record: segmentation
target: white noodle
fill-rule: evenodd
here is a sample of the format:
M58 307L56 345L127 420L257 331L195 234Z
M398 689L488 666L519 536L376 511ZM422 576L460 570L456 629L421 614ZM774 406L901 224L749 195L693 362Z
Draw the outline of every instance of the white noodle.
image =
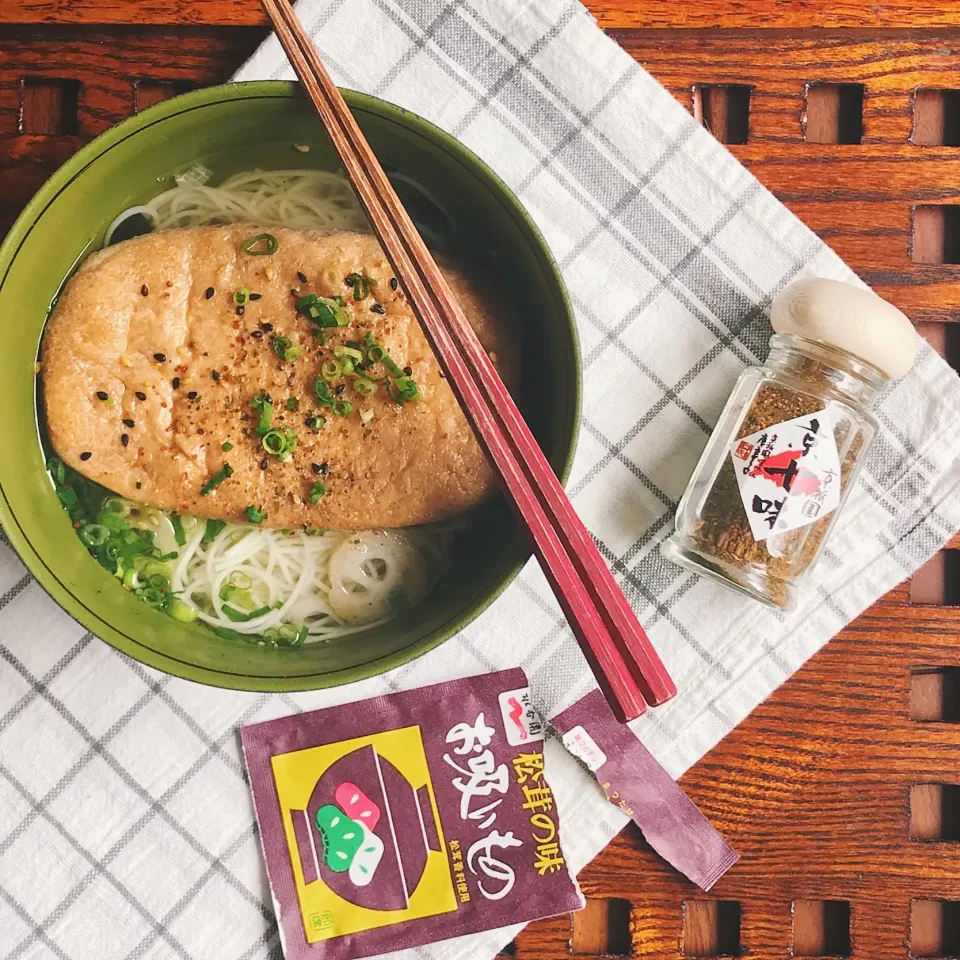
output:
M428 532L413 529L373 532L329 531L315 535L228 524L210 542L204 542L205 524L201 521L187 533L186 541L171 564L171 588L176 595L198 611L198 618L211 626L255 637L286 624L308 626L310 641L333 640L388 621L393 616L394 594L399 583L407 603L416 605L429 588L444 564L453 527ZM208 170L179 174L176 187L157 196L147 204L124 211L108 228L108 240L119 224L136 212L148 218L157 230L246 221L262 224L328 231L366 231L370 228L348 181L341 174L309 170L253 171L233 175L215 188L207 185ZM236 622L223 611L225 606L244 613L269 606L269 611L250 621ZM233 584L246 584L251 604L220 598L229 594ZM341 569L360 570L356 578L331 578L331 560ZM335 607L350 614L338 617Z

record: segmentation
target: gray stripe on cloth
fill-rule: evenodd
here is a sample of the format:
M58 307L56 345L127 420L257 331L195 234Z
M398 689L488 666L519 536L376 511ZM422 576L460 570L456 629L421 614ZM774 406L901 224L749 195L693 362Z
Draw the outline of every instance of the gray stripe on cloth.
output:
M93 868L71 893L72 903L89 884L88 878L101 877L129 903L152 928L157 938L162 938L182 960L192 960L183 945L168 931L163 923L154 918L148 909L121 883L105 868L106 864L93 857L64 827L43 804L36 800L23 784L0 762L0 773L46 822L50 824L65 841ZM31 920L32 933L5 955L5 960L15 960L30 947L32 938L40 938L65 913L70 904L63 901L52 914L42 921Z
M166 685L173 680L167 676L150 684L148 689L101 737L93 737L61 700L43 686L39 691L43 697L88 743L88 748L45 795L37 801L39 808L45 808L86 766L94 756L100 756L125 785L140 797L149 807L148 813L155 813L168 825L198 854L209 864L216 858L164 808L161 802L150 795L113 756L106 747L144 706L151 701L158 688ZM220 869L225 880L266 917L270 913L263 903L257 899L228 871ZM37 817L39 811L32 811L0 845L0 857ZM208 749L196 760L194 764L174 785L178 790L214 753ZM5 648L0 645L0 655L29 680L31 676L22 663ZM222 739L234 734L230 730Z

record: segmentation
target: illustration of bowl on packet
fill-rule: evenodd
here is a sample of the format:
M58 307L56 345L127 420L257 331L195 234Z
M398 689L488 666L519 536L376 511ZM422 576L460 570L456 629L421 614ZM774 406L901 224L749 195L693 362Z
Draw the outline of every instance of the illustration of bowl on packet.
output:
M304 881L308 884L320 880L341 899L372 910L406 910L426 867L429 852L442 849L427 785L416 787L370 744L355 750L334 762L318 780L305 810L290 810Z

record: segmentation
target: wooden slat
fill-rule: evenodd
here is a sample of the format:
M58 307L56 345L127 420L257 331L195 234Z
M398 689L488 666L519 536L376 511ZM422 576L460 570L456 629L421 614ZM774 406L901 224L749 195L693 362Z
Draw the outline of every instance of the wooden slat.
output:
M818 4L802 0L757 0L751 4L738 0L677 0L668 4L660 0L588 0L586 4L603 28L635 28L685 30L720 28L728 29L887 28L891 26L929 28L960 25L960 13L952 0L931 0L915 3L905 0L888 0L881 4L865 4L855 0ZM170 24L226 26L258 26L267 23L257 0L143 0L135 5L122 0L5 0L0 9L0 22L15 23L134 24Z

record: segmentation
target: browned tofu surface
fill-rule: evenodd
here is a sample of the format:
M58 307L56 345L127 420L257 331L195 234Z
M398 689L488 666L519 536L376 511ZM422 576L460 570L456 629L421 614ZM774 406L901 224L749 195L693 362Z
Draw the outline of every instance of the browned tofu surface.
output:
M319 234L245 224L162 231L121 243L89 258L64 289L46 330L41 358L47 424L54 450L69 465L127 499L201 516L241 522L249 505L267 512L266 526L359 529L412 525L451 517L479 503L494 489L494 476L401 290L391 289L392 269L374 237L362 234ZM347 376L340 397L354 406L345 418L317 405L312 383L337 343L360 340L369 331L401 367L409 367L424 399L399 405L381 384L372 398L359 397ZM508 386L517 385L517 338L506 320L458 271L443 270L483 346L492 353ZM296 298L308 293L343 296L351 325L330 330L330 342L319 347L310 321L295 311ZM273 427L293 430L299 444L285 462L268 455L255 431L259 417L250 400L264 390L274 403ZM270 232L279 242L275 255L252 256L241 245L260 232ZM376 279L370 296L358 303L344 279L355 272ZM285 336L304 353L292 363L279 358L271 340ZM200 490L227 463L234 473L205 497ZM307 500L315 481L323 480L328 492L313 506ZM255 295L238 314L233 292L245 288ZM317 433L304 424L310 416L325 416L326 425ZM374 418L364 426L358 412L372 409ZM382 363L370 369L371 376L387 376ZM299 401L295 412L287 409L288 397ZM321 476L313 466L327 464Z

